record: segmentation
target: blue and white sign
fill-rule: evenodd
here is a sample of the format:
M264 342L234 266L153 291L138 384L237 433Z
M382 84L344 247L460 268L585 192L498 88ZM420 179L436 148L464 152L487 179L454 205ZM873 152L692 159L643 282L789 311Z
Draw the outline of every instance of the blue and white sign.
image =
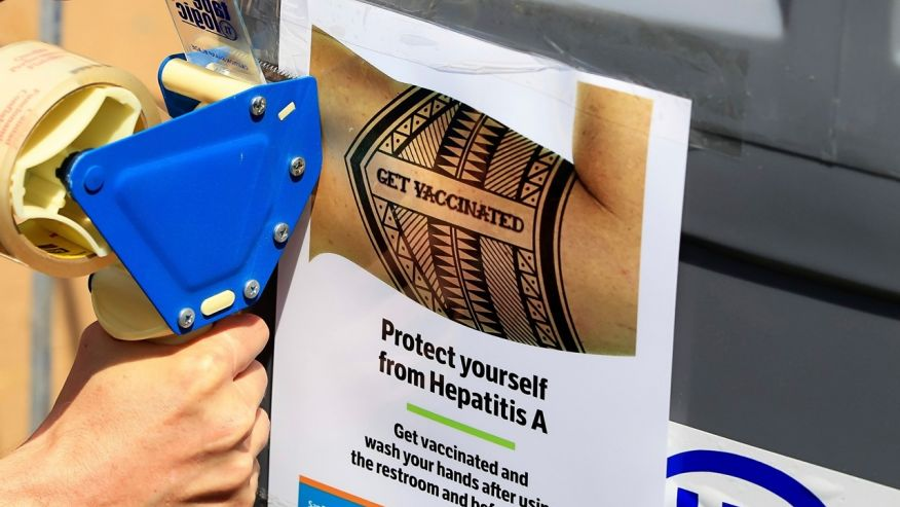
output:
M667 463L667 476L666 507L891 507L900 505L900 491L831 470L803 462L671 422L670 427L670 456Z

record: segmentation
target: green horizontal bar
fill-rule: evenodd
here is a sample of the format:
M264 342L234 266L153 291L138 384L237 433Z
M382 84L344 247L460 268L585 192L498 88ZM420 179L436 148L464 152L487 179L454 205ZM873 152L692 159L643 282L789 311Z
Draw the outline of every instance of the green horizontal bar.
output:
M459 422L417 406L411 403L407 403L407 410L412 413L462 432L511 450L515 450L516 446L515 442L503 438Z

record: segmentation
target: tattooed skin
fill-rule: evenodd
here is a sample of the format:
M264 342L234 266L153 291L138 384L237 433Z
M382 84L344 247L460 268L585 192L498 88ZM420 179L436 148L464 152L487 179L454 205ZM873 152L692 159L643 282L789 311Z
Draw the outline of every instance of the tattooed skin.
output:
M585 183L573 164L469 106L440 93L392 81L332 39L317 32L313 45L313 72L320 84L326 158L312 219L312 253L333 252L349 258L432 311L479 331L525 344L567 351L627 355L635 354L637 283L644 160L636 160L640 176L636 183L618 177L611 183L594 173ZM602 108L575 126L586 127L580 137L588 142L576 146L576 156L603 145L591 140ZM614 188L624 184L641 186L625 195L641 194L637 204L619 199ZM645 139L637 149L646 152L647 131L628 127L626 135ZM612 190L604 203L590 192L590 185ZM605 130L615 135L616 121ZM589 160L613 160L602 154Z
M483 332L529 344L574 351L584 349L569 321L558 272L559 258L554 235L575 175L571 164L488 117L448 97L412 86L374 118L347 152L346 162L354 193L371 238L395 284L410 297L439 314ZM494 234L479 233L482 224L489 224Z

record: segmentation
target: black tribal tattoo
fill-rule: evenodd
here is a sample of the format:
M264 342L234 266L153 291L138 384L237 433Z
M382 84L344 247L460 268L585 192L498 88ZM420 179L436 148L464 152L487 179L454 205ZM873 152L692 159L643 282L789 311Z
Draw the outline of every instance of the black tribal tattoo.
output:
M572 164L496 121L453 99L418 87L410 87L376 115L354 141L345 158L358 207L374 247L397 288L431 310L474 329L522 343L562 350L584 352L568 309L560 269L560 221L576 177Z

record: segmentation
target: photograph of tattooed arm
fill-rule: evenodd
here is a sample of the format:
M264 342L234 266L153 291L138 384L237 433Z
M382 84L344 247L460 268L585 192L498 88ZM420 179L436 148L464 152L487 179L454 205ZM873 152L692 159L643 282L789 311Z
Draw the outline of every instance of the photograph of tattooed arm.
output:
M346 257L427 308L457 322L495 336L531 345L575 352L626 356L636 354L636 327L645 169L653 102L628 94L581 83L578 87L572 163L525 138L498 121L440 93L392 80L329 36L317 31L313 36L312 73L318 80L322 110L325 162L312 214L311 255L330 252Z

